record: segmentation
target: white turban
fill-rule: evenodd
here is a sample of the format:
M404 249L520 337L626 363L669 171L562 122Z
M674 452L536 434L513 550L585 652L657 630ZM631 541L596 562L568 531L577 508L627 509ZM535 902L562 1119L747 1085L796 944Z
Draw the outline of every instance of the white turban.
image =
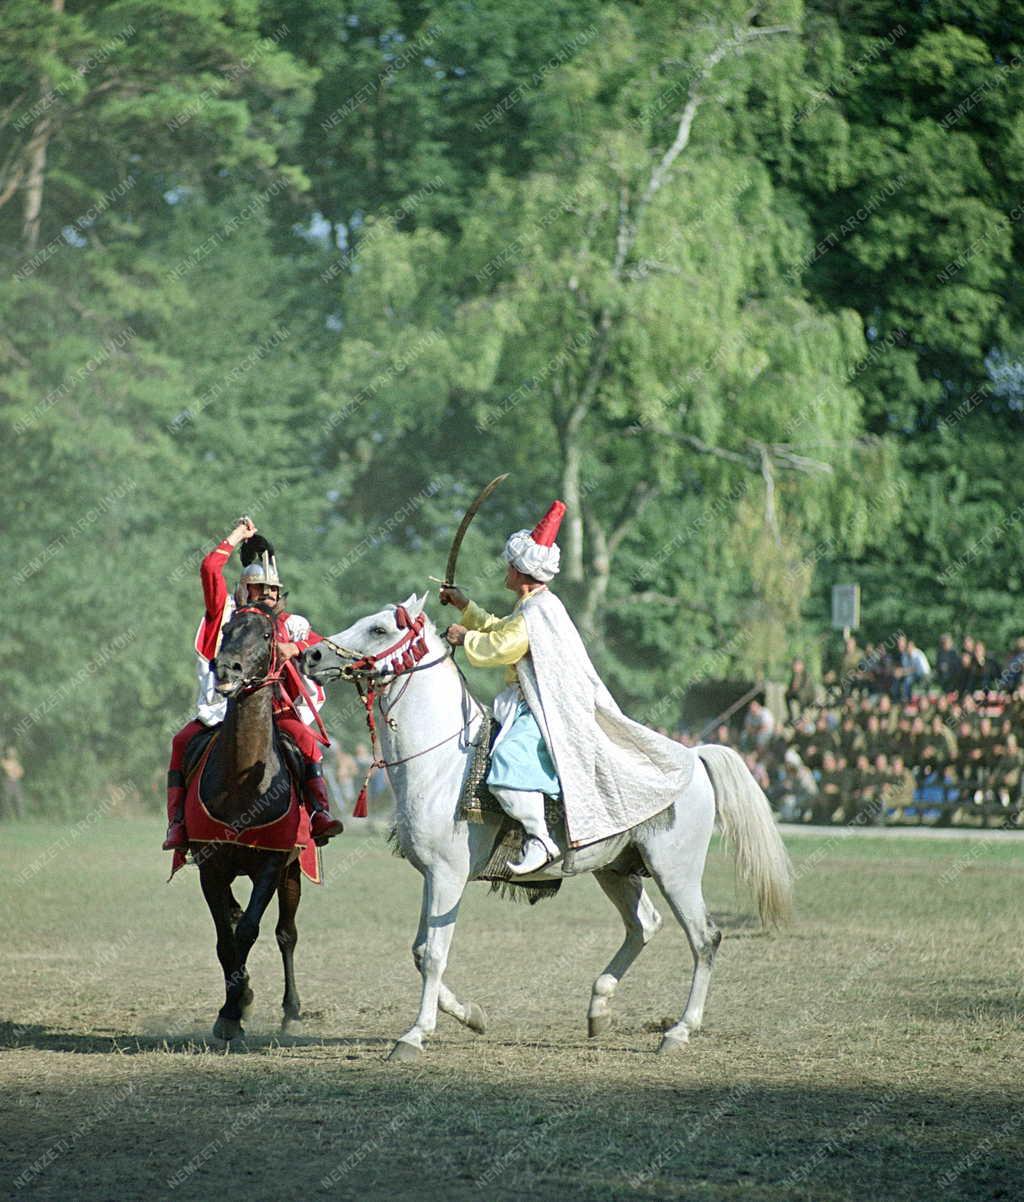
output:
M560 564L560 550L556 543L549 546L538 544L533 537L533 531L523 528L508 537L503 553L504 559L519 571L544 583L549 582L558 573Z

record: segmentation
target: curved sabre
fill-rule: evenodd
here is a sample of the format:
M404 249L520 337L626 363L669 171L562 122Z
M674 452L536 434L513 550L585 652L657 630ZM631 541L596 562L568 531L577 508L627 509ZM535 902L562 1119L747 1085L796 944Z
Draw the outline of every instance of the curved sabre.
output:
M455 570L462 543L466 532L475 515L482 505L499 485L506 479L509 473L505 473L493 479L483 488L467 510L454 537L448 557L444 583L444 587L455 587Z

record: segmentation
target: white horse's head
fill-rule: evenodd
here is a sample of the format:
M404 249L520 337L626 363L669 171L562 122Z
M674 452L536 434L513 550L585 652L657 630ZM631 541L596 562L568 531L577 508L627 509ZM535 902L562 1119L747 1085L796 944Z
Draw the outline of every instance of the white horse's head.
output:
M429 643L435 628L424 610L428 594L417 597L415 593L401 603L389 606L357 621L323 642L310 647L301 655L300 670L320 684L342 675L344 668L360 658L378 656L393 648L409 634L409 626L404 622L414 622L423 614L423 635ZM386 654L379 665L380 670L385 671L392 657Z

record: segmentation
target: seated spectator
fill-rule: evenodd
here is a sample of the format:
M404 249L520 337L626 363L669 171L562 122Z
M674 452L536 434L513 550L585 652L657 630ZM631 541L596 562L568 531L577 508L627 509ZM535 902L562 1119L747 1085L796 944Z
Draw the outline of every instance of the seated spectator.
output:
M894 817L901 818L907 808L913 805L916 783L913 773L906 766L902 757L898 754L893 756L889 768L886 784L886 808Z
M899 701L907 701L910 696L909 678L910 668L906 636L900 634L897 638L892 667L890 693L893 699Z
M760 751L765 749L771 740L775 727L775 720L770 711L756 699L751 701L744 719L740 743L742 749L747 750L753 749Z
M938 652L936 658L935 672L936 682L943 691L947 693L955 691L957 677L960 666L960 657L954 646L952 636L947 633L940 636Z
M839 748L839 741L835 731L830 728L827 716L823 713L819 717L814 727L813 733L806 743L806 749L802 754L803 761L813 770L821 767L823 758L826 751L837 752Z
M881 728L886 734L895 731L900 714L898 709L894 706L888 692L879 696L875 712L878 716Z
M1001 676L1001 691L1012 694L1020 688L1024 674L1024 638L1018 638L1015 642L1014 647Z
M852 715L847 714L843 719L838 734L841 752L848 761L852 762L856 755L864 749L866 745L864 735L857 725L855 719Z
M791 722L795 722L807 708L813 704L815 699L815 687L808 674L803 659L796 658L792 662L789 683L786 690L785 697L789 717Z
M785 753L781 793L780 818L784 821L802 821L811 816L808 807L818 795L818 787L813 774L793 749Z
M818 778L818 794L812 805L812 821L826 823L832 821L833 817L843 804L849 784L846 760L828 751L824 755L821 769Z
M974 659L972 654L965 650L960 656L960 666L956 677L955 690L961 701L975 691L977 678Z
M872 693L880 695L891 696L894 678L894 668L896 661L884 644L879 644L873 651L869 673L869 689Z
M980 718L977 734L977 739L986 759L990 759L994 748L1000 739L991 719L987 716Z
M907 687L906 695L908 699L916 693L927 688L931 675L931 667L924 653L912 639L907 639L904 661L906 674L905 680Z
M862 691L864 687L863 656L854 636L850 635L845 639L839 657L833 661L822 682L836 689L841 696L845 697L856 691Z
M897 721L895 730L886 741L885 750L889 753L898 753L907 758L912 758L913 752L913 744L912 719L905 714L901 714Z
M979 640L975 644L974 654L975 686L975 691L987 692L996 686L1000 673L999 664L988 656L985 644Z
M917 762L923 748L930 739L924 717L919 714L910 720L906 738L902 741L899 751L905 763L913 764Z
M767 793L771 787L771 777L764 763L752 752L748 752L743 755L744 761L760 787Z
M888 746L889 737L882 728L880 717L876 714L869 714L863 738L863 752L872 760Z
M1007 807L1019 800L1021 795L1022 757L1018 740L1012 732L1006 735L1005 742L995 745L992 772L990 779L991 787L996 800Z
M806 759L807 749L814 742L815 732L815 723L812 715L808 713L801 717L794 726L790 739L790 744L800 755L802 759Z
M957 739L955 733L943 720L937 713L931 720L929 731L932 740L937 746L937 763L941 766L951 762L955 762L958 757L959 751Z

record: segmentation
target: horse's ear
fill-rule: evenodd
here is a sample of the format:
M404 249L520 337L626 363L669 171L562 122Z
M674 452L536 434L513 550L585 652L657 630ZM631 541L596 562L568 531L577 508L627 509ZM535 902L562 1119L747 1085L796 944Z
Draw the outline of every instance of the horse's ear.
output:
M411 594L410 596L403 604L411 618L415 619L423 610L427 600L429 593L425 592L421 597L417 597L415 593Z

